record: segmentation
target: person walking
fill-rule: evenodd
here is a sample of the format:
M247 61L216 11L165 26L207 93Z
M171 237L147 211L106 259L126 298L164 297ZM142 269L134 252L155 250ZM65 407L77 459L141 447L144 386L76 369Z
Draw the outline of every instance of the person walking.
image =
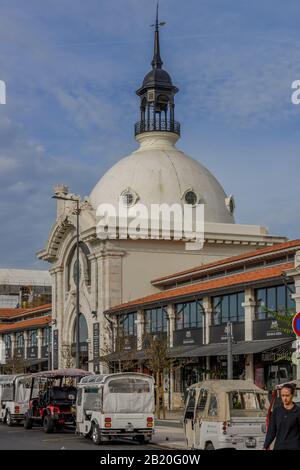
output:
M295 391L295 387L291 384L286 384L281 387L280 395L282 403L273 409L267 433L264 444L264 449L268 451L275 438L274 450L300 450L300 409L293 401Z

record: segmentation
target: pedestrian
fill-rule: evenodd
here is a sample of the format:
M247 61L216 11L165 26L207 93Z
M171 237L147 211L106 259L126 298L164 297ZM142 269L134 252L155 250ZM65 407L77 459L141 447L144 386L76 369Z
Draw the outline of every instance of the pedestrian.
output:
M300 409L293 401L295 391L295 387L291 384L284 384L280 390L281 404L273 409L264 445L264 450L268 450L275 438L274 450L300 450Z

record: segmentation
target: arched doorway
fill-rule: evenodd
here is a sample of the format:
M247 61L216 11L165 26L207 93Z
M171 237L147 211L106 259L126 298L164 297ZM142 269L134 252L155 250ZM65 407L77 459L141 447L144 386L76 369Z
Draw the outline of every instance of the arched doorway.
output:
M83 370L88 370L89 351L88 344L88 327L87 322L84 315L81 312L79 315L79 336L80 342L79 340L80 346L80 368L85 369ZM72 353L76 358L76 327L77 321L75 320L73 336Z

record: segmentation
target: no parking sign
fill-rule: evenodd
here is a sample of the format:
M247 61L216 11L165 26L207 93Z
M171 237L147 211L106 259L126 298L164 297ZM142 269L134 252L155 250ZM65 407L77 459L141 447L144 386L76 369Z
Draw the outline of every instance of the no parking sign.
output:
M296 335L296 336L300 337L300 312L298 312L294 317L292 322L292 326L293 330Z

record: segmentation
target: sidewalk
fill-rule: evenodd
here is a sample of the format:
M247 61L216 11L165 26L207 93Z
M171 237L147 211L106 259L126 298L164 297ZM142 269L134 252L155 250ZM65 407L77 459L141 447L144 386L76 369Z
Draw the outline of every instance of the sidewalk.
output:
M182 426L182 424L180 428L178 427L163 425L156 425L155 432L152 442L157 445L163 448L168 449L187 449Z
M182 428L183 411L172 411L166 410L165 420L161 417L160 419L155 418L155 425L158 426L164 426L174 428Z

